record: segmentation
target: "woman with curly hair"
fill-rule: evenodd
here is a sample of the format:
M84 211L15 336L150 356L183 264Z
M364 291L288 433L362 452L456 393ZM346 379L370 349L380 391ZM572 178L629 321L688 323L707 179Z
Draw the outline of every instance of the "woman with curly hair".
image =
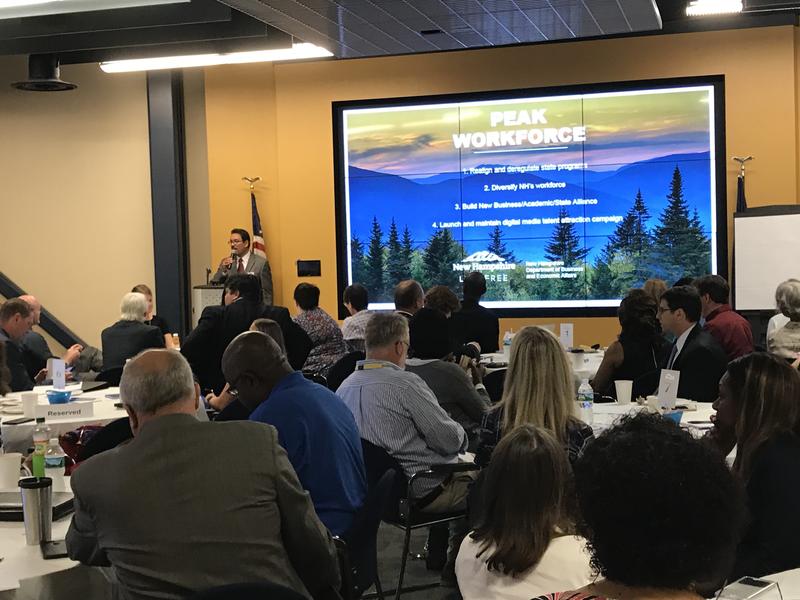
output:
M584 540L573 535L574 524L570 512L571 474L567 458L556 438L544 429L526 423L512 431L497 445L492 463L486 471L480 512L477 517L477 527L462 543L456 561L456 573L463 600L482 600L488 598L501 598L505 600L524 600L556 589L586 585L591 581L591 570Z
M581 589L539 597L548 600L618 599L624 600L699 600L722 585L732 565L744 517L744 506L741 489L720 454L713 448L659 415L641 413L632 417L625 417L590 444L574 466L575 486L579 508L578 533L586 538L592 565L601 577Z
M632 397L646 396L652 392L657 382L659 363L666 345L657 316L658 304L652 295L641 289L632 289L622 301L618 310L618 317L621 327L621 332L617 340L610 344L591 384L594 391L601 394L616 397L614 382L618 380L630 380L634 381ZM646 376L653 372L653 377Z
M800 567L800 514L797 510L797 499L800 494L800 373L779 357L765 353L753 353L731 362L719 385L719 397L712 406L717 410L710 438L726 454L736 445L737 449L733 469L745 485L748 507L751 518L738 551L731 579L744 575L758 576Z
M475 461L483 467L489 463L494 448L504 435L523 424L531 424L549 431L567 452L570 461L574 461L587 440L592 437L592 429L574 416L576 393L574 375L567 357L558 339L546 329L530 326L522 329L515 335L511 346L509 363L501 399L484 417Z
M424 307L437 310L443 314L448 318L455 312L459 310L460 306L460 302L457 296L449 287L442 285L437 285L430 288L425 295L424 300Z

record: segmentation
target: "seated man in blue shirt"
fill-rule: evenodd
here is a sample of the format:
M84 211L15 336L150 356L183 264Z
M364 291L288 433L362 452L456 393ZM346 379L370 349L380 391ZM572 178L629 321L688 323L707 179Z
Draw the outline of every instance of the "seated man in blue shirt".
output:
M291 368L281 350L272 338L260 332L245 332L236 337L226 349L222 359L222 369L231 390L236 391L240 402L252 410L250 420L267 423L277 428L280 445L285 449L302 485L309 493L319 518L334 535L342 535L347 531L357 510L362 506L367 487L359 433L352 414L340 398L323 386L313 383Z

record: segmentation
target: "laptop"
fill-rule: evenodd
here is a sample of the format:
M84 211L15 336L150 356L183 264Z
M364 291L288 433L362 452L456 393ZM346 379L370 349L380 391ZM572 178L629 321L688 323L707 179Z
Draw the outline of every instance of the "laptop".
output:
M20 492L7 491L9 492L0 492L0 521L15 521L20 522L24 521L22 502L22 497ZM52 492L52 503L53 521L57 520L73 512L73 494L70 492Z

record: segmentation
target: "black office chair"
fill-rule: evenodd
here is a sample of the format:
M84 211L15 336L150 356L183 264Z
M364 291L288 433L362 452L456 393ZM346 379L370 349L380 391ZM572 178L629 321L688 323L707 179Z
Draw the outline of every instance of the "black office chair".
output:
M119 384L123 370L123 367L114 367L102 371L96 376L96 381L106 382L109 386L114 387L119 386Z
M323 376L319 374L303 371L302 373L305 378L313 382L321 385L327 388L328 387L327 383L327 379Z
M304 596L297 592L279 585L265 582L254 582L252 583L243 583L220 586L203 591L190 596L188 600L305 600Z
M493 404L499 402L502 396L507 369L503 368L491 372L484 376L483 381L490 399Z
M466 509L462 509L443 513L426 513L421 510L425 507L421 503L422 498L413 494L422 479L435 477L441 480L457 473L480 470L474 463L454 463L434 465L429 469L415 473L400 492L396 483L393 490L396 500L398 492L400 496L398 504L391 503L391 510L385 511L382 519L385 523L403 530L405 534L401 562L401 566L394 600L399 600L403 591L416 591L440 586L438 581L403 590L402 585L409 553L411 533L417 529L431 527L435 525L448 523L466 517ZM383 469L383 473L390 469L402 471L398 462L383 448L362 439L362 448L368 480ZM394 480L401 482L405 479L397 476Z
M377 535L382 516L391 500L397 474L395 470L387 470L375 485L370 487L363 505L356 515L352 524L348 531L336 540L342 566L342 595L345 600L358 600L374 583L378 599L385 600L379 577L377 557Z
M132 431L128 417L123 417L110 422L92 436L85 445L81 447L76 458L78 462L82 462L95 455L114 448L133 437Z

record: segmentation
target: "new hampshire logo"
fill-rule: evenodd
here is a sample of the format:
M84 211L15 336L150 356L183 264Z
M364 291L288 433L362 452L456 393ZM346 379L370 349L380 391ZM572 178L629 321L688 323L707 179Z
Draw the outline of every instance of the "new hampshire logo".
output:
M476 252L462 260L462 263L501 263L505 262L502 257L494 253L485 250L483 251Z
M512 270L517 266L513 263L509 263L502 257L492 252L484 250L476 252L465 258L459 263L453 264L453 271L505 271Z

